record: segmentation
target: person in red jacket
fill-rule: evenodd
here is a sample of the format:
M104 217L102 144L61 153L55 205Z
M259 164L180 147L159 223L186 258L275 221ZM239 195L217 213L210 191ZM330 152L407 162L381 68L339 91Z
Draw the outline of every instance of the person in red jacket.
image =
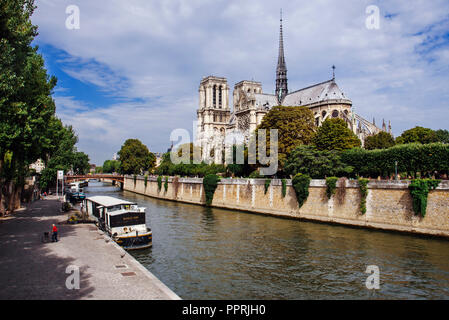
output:
M58 230L55 224L53 224L52 227L52 242L57 242L58 240L57 238Z

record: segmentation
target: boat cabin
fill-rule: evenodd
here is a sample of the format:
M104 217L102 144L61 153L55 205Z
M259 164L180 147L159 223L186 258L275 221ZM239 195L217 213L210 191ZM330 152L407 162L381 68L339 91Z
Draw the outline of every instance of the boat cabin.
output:
M85 199L85 207L88 214L96 218L97 218L100 228L105 230L112 236L116 236L127 235L131 236L146 232L148 229L146 225L145 208L139 207L135 203L107 196L92 196Z

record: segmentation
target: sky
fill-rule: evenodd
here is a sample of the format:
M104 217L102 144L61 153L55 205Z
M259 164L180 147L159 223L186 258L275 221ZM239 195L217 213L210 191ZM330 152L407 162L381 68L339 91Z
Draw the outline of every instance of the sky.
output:
M394 136L416 126L449 130L449 0L378 1L350 0L285 1L251 0L97 0L93 1L37 0L32 22L38 26L39 33L34 42L45 59L48 73L59 78L53 95L58 115L65 124L73 126L79 137L77 148L89 155L91 162L100 165L114 155L128 138L138 138L153 152L165 152L170 145L170 134L174 129L183 128L191 132L199 102L198 89L202 78L209 75L227 77L231 99L234 85L241 80L261 81L264 93L274 93L279 39L279 15L282 7L284 42L289 92L333 78L331 66L335 65L336 81L344 93L352 100L355 112L371 122L374 117L377 125L390 120ZM73 17L73 11L65 11L70 4L79 7L79 29L66 28L66 19ZM379 9L379 28L368 27L374 12L367 9L372 4Z

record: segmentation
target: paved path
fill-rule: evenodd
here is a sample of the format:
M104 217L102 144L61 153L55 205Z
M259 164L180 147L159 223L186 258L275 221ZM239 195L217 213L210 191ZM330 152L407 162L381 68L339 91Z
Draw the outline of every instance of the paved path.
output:
M34 202L26 209L15 213L12 218L0 220L0 299L132 299L158 299L167 300L181 299L124 250L108 238L92 224L69 225L65 223L68 215L60 212L61 203L55 199L47 199ZM70 264L79 267L80 273L80 288L71 290L66 288L66 279L74 273L66 273L66 269ZM54 222L59 228L59 241L55 243L41 243L41 236L44 231L49 231Z

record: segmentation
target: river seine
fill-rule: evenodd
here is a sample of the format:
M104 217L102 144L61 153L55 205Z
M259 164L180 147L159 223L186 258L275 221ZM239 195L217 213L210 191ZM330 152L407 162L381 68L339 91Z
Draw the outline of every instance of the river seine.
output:
M147 224L153 231L153 247L142 251L129 251L136 259L183 299L449 299L449 240L426 238L416 236L285 219L230 210L224 210L155 199L120 190L108 184L90 182L85 191L87 195L108 195L137 202L141 206L146 207ZM368 266L377 266L379 270L380 289L367 290L366 282L371 273L365 273Z

